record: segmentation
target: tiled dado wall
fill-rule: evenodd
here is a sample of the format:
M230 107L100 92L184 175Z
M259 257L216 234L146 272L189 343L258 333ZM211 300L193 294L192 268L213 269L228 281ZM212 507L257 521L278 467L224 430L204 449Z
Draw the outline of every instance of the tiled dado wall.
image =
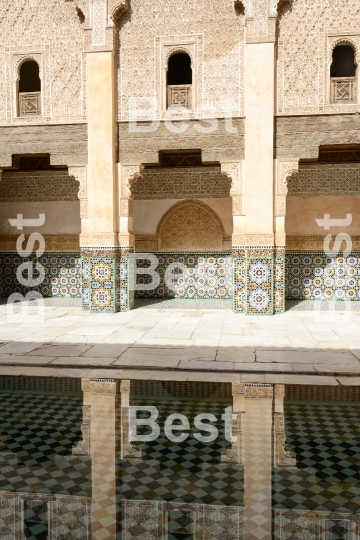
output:
M41 293L43 297L81 297L82 282L81 273L82 264L80 253L73 252L69 253L59 252L55 252L47 253L37 259L35 255L27 257L21 257L16 253L0 253L0 297L7 297L16 292L26 295L28 291L37 291ZM38 262L45 268L45 278L39 286L29 288L20 284L17 278L16 273L20 265L29 261ZM36 271L34 271L34 278L38 277ZM23 274L26 279L26 271Z
M233 288L232 277L233 273L232 266L232 254L227 252L200 253L154 253L158 260L158 266L156 269L160 277L160 282L158 287L154 290L137 290L135 296L137 297L170 298L168 297L187 299L198 298L209 299L231 299ZM174 269L173 278L177 281L173 290L169 290L165 283L165 275L166 269L173 264L180 264L186 267L185 271ZM150 279L148 275L137 275L137 284L148 284ZM149 267L150 263L145 259L137 259L137 266L141 268Z
M273 254L276 256L267 256L266 252L262 253L263 256L256 256L256 250L245 258L245 253L238 253L234 260L234 303L233 308L235 312L251 314L266 315L271 315L275 313L283 313L285 309L284 288L285 260L283 252L278 251Z
M286 275L286 299L306 299L315 300L319 299L332 300L360 300L360 252L353 253L348 256L343 256L329 257L325 254L320 252L287 252L285 265Z

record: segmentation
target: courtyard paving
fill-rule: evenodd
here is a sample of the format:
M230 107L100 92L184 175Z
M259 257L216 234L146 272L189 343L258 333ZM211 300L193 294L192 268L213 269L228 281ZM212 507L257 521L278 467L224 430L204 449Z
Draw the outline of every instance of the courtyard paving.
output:
M80 307L46 306L43 322L30 317L8 317L6 306L2 305L0 309L0 373L37 374L101 377L137 377L139 372L158 379L161 371L164 377L188 380L193 372L208 380L244 380L256 382L267 381L290 382L299 375L305 382L331 384L360 382L360 311L334 313L306 311L291 311L272 317L238 315L227 309L163 309L156 306L139 308L129 312L110 315L83 313Z

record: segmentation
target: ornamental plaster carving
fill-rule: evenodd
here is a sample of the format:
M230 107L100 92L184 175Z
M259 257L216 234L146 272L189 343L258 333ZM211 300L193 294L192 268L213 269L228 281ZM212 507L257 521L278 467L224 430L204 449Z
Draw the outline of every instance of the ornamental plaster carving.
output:
M291 1L291 9L288 2L279 6L278 31L277 84L278 103L277 104L278 114L282 115L338 113L345 113L356 112L360 110L360 103L350 104L343 103L331 104L329 88L330 80L330 68L332 57L332 51L337 42L350 42L356 51L357 63L359 63L360 39L359 27L360 23L360 15L356 2L343 3L338 1L324 3L322 0Z
M123 393L130 393L131 387L131 381L129 380L121 380L120 385L120 392Z
M159 250L166 251L187 251L198 250L202 251L213 250L220 251L223 249L224 229L222 222L215 212L203 202L195 200L186 200L175 204L164 214L160 221L157 229L157 233Z
M241 234L237 235L235 234L232 238L234 246L255 247L270 247L274 246L274 234Z
M241 194L242 192L241 164L236 162L231 162L227 163L221 163L221 173L226 176L232 181L231 190L231 195L236 194Z
M236 383L232 383L232 395L244 395L245 393L245 383L242 383L238 382Z
M88 202L87 179L87 166L69 166L69 175L74 177L79 183L78 197L80 201L80 218L89 218L88 207Z
M285 417L283 413L274 413L274 466L282 468L296 468L296 456L294 452L290 450L286 449Z
M205 167L185 167L173 169L159 168L145 169L141 177L132 182L132 193L134 200L139 199L143 200L154 199L224 198L229 197L231 189L231 180L229 176L221 174L219 167Z
M60 123L83 122L86 114L84 38L81 24L77 16L72 2L33 2L29 10L28 0L19 0L8 3L5 16L0 20L0 31L3 45L0 45L0 102L0 123L23 124L43 123L48 121ZM27 59L33 59L39 63L41 81L42 117L17 117L17 83L20 65Z
M123 23L119 31L119 71L118 76L119 102L118 121L129 121L129 102L136 105L138 120L150 120L164 118L166 107L166 62L169 55L178 50L186 50L191 57L193 74L193 107L199 107L201 117L209 112L218 117L224 117L231 107L233 116L243 116L243 82L244 28L242 19L227 3L205 0L188 3L179 18L179 5L177 0L161 0L149 10L148 5L136 0L131 3L131 8L123 16ZM141 25L144 35L137 30ZM145 41L143 35L148 36Z
M277 164L276 187L275 200L275 216L286 216L286 198L288 191L288 180L291 175L296 173L299 169L299 160L294 159L290 161L279 161Z
M102 234L80 234L80 248L98 248L103 249L110 248L114 248L118 247L118 235L115 233L106 233Z
M302 165L296 174L291 177L288 182L288 196L297 197L326 196L360 196L360 164L354 163L343 164L316 164Z
M81 426L81 431L83 436L81 441L72 447L72 455L90 455L90 434L91 412L91 405L87 405L83 407L83 422Z
M5 171L2 176L2 181L0 184L0 202L32 202L55 201L72 201L77 200L77 196L78 186L71 174L69 174L65 171L31 171L27 172L9 171Z
M87 392L91 394L100 394L115 395L117 391L117 383L115 379L82 379L82 391Z
M286 236L286 251L288 252L295 251L293 252L301 251L308 252L306 251L320 252L324 253L324 237L322 236L308 235L310 236ZM351 236L352 246L352 251L356 252L360 251L360 236ZM335 236L334 235L332 240L329 245L332 250L334 246ZM345 240L339 248L340 250L345 248Z

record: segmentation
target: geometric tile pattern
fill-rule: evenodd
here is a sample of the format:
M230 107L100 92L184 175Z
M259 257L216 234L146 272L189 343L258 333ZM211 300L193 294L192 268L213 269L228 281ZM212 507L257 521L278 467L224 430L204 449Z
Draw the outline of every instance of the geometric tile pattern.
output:
M233 308L235 312L245 313L246 309L246 267L245 258L233 258L233 280L234 300L234 304Z
M272 257L251 257L247 258L239 257L233 258L234 272L234 311L251 314L269 315L274 313L274 310L279 313L283 312L283 261L281 257L275 259Z
M354 253L348 256L338 256L330 257L323 253L306 252L296 253L291 252L286 254L285 273L286 271L286 298L291 299L334 300L360 300L360 253Z
M246 312L249 314L255 314L262 315L273 314L274 309L273 300L273 258L248 258L246 261Z
M82 416L82 399L74 396L56 396L36 394L0 393L0 420L2 440L2 445L0 455L0 490L5 491L53 493L68 495L87 496L91 495L91 462L87 456L72 456L72 445L79 441Z
M160 501L177 503L240 506L243 501L243 466L221 462L221 457L230 446L224 435L224 426L221 417L229 403L221 403L215 404L191 399L183 400L147 400L146 401L136 400L136 405L155 405L160 413L157 421L161 428L160 436L154 441L136 443L137 449L141 450L142 458L119 460L117 473L118 481L118 499ZM179 411L189 419L190 425L199 413L211 413L218 419L215 424L219 431L218 438L213 442L200 442L193 435L191 430L189 437L181 443L169 441L163 430L165 419L171 414ZM147 417L146 413L138 412L138 417ZM147 428L139 426L138 433Z
M116 292L117 286L117 267L118 263L116 257L99 257L93 258L87 257L83 257L82 262L82 270L83 286L82 291L83 305L83 309L95 312L108 312L113 313L117 311L117 305L118 305Z
M285 257L282 253L276 252L274 262L274 313L285 313Z
M275 470L273 477L273 505L277 508L282 508L323 512L358 513L360 502L360 414L357 406L338 404L337 405L312 403L307 404L297 403L286 403L285 410L287 446L296 452L297 469L287 470Z
M160 282L158 286L155 290L146 291L136 290L136 297L176 298L187 299L199 298L203 299L207 298L212 299L230 299L232 296L232 259L230 253L223 252L219 253L190 253L155 253L158 260L158 266L156 269L160 277ZM174 268L171 276L174 282L174 289L169 289L165 283L165 272L170 266L178 264L181 268ZM137 275L137 284L148 283L152 280L146 275ZM149 261L145 259L137 259L137 267L145 268L149 266Z
M81 259L79 253L55 253L57 252L46 253L37 259L35 254L24 258L14 253L0 253L0 297L7 297L16 292L26 295L28 291L37 291L41 293L43 297L57 297L61 298L66 297L81 297ZM27 262L40 263L44 268L45 276L42 282L39 286L27 287L20 284L16 276L16 271L19 266ZM23 273L24 279L28 278L26 269ZM35 268L33 274L35 279L38 275Z

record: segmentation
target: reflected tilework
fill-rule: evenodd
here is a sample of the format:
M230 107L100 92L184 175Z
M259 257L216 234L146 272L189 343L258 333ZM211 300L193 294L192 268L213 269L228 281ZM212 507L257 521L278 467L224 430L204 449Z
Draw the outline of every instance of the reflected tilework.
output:
M155 441L139 443L138 447L142 453L142 459L128 459L120 460L118 464L118 499L144 500L199 504L238 506L242 505L243 491L243 465L221 463L221 457L229 447L229 443L225 439L223 422L221 418L225 408L231 403L212 404L191 399L185 401L177 400L156 400L147 399L146 401L136 400L136 406L143 406L155 405L160 413L157 421L162 428L160 435ZM219 430L219 435L215 442L208 443L199 441L190 434L186 441L179 443L170 442L165 436L163 426L166 418L171 414L180 411L192 422L196 415L202 412L213 414L218 420L216 425ZM138 416L146 418L146 413L138 413Z
M357 512L360 504L360 476L359 472L360 460L360 415L357 405L321 405L317 403L302 404L298 403L286 403L285 408L287 446L296 453L297 469L291 470L275 470L273 480L273 503L276 508L285 508L303 510L341 512Z
M160 276L160 281L159 285L155 290L149 291L136 291L136 297L153 297L162 298L169 297L187 299L198 298L207 299L230 299L232 296L232 259L230 253L154 253L158 259L159 264L156 270ZM187 268L183 270L175 268L173 273L175 284L174 290L168 288L165 284L165 272L172 265L183 265ZM137 275L137 284L149 283L149 276L142 276ZM149 262L146 260L137 259L137 266L145 268L149 266Z
M248 258L246 261L246 313L250 314L267 315L273 314L274 310L273 293L273 259L267 258Z
M286 275L286 298L291 299L326 300L360 300L360 253L353 253L347 257L338 256L334 257L329 257L322 253L302 253L288 252L286 255L286 263L285 267Z
M4 253L0 254L0 296L7 297L16 292L20 293L24 295L30 291L39 291L43 297L69 298L81 297L82 278L81 277L81 259L79 253L62 253L50 252L38 258L34 255L29 257L21 257L14 253ZM45 273L44 281L38 286L29 288L20 284L16 276L16 270L25 262L39 263L44 267ZM37 270L33 270L34 279L38 276ZM27 272L22 274L26 278Z
M0 420L2 439L2 445L0 455L0 491L9 491L51 493L58 493L70 495L87 496L91 493L91 472L90 459L85 456L72 456L72 445L76 443L81 436L80 428L82 420L82 397L52 395L8 393L0 393Z

